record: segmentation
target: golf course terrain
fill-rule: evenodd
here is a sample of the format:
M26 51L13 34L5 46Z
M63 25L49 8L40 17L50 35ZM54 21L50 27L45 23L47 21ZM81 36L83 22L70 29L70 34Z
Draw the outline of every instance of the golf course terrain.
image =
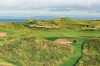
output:
M75 20L67 18L58 18L60 19L46 20L34 20L32 19L26 20L22 22L0 22L0 66L100 66L100 20Z

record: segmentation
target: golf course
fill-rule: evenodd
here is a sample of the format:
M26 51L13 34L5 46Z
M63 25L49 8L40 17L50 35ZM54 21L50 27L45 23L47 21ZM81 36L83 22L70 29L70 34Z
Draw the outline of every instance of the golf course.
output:
M77 20L66 18L58 18L60 19L44 20L35 20L31 19L20 22L0 22L0 66L100 66L100 27L100 20Z

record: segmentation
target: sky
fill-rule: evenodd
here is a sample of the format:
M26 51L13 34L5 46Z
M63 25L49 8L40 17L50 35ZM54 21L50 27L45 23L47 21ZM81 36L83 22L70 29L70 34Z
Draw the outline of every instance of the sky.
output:
M5 16L14 17L26 17L41 16L53 16L57 17L55 16L66 17L100 17L99 14L100 16L100 0L0 0L0 17L7 17Z

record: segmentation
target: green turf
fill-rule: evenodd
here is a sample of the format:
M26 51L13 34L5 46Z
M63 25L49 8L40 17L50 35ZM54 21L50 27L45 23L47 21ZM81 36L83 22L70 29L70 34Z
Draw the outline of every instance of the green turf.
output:
M84 39L79 39L77 40L78 42L74 44L73 43L74 49L73 54L72 54L70 59L66 61L62 64L59 66L75 66L75 65L79 60L79 59L82 55L82 48L84 41Z

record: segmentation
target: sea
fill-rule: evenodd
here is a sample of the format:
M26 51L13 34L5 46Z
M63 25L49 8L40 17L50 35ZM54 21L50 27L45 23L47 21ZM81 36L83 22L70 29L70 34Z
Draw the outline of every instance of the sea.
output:
M19 18L21 17L15 18L17 17L11 18L7 17L9 18L5 17L1 17L0 19L0 22L22 22L26 20L32 19L37 20L46 20L55 19L59 17L55 17L45 16L37 16L33 17L23 17Z
M22 22L28 19L0 19L0 22Z

